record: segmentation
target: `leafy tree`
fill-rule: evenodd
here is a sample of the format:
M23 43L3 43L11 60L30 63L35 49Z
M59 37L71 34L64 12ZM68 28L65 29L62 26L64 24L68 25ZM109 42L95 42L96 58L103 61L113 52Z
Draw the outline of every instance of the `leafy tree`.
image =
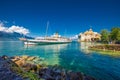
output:
M119 31L117 35L117 41L120 41L120 28Z
M113 43L120 41L120 28L119 27L115 27L111 29L110 37Z
M101 41L104 43L108 43L109 41L109 34L108 30L105 29L101 31Z

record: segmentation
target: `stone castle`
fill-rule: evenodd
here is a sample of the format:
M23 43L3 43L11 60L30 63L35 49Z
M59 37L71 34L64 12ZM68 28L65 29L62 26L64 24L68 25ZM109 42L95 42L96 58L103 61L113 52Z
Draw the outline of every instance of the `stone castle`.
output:
M83 33L80 33L78 36L78 41L82 42L86 42L97 41L101 40L101 35L99 33L95 32L91 29L89 29L89 30Z

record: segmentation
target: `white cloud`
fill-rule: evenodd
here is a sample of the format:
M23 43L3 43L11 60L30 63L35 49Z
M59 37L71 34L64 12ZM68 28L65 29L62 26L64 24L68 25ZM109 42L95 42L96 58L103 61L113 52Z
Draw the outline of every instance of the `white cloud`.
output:
M78 35L76 35L69 38L73 40L78 39Z
M0 23L0 31L4 31L7 32L8 28L3 26L5 25L1 22Z
M12 25L9 29L8 27L8 31L16 32L22 34L26 35L27 34L29 33L29 30L23 27L13 25L13 27Z
M26 34L30 33L29 30L21 26L17 26L13 25L10 27L5 27L3 22L0 22L0 31L8 32L9 33L13 33L14 32L26 35Z

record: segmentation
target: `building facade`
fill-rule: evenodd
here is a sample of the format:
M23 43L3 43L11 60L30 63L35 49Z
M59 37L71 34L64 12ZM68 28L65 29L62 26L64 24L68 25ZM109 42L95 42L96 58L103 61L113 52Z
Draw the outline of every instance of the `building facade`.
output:
M81 41L86 42L97 41L101 40L101 35L99 33L95 32L91 29L89 29L89 30L83 33L80 33L78 36L78 41L83 42Z

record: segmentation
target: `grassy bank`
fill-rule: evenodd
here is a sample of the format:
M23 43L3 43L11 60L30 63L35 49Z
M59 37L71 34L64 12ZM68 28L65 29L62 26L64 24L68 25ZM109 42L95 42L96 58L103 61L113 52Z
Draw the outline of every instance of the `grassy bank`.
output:
M114 44L115 45L111 44L101 44L103 45L90 46L89 49L93 51L98 52L105 55L111 55L109 56L119 57L120 55L120 45Z
M116 44L103 44L101 45L91 46L88 48L93 49L97 49L105 51L107 50L116 52L114 51L120 51L120 45Z
M91 49L94 53L95 52L105 55L109 55L115 57L120 57L120 51L107 50L104 51L104 50L94 48L90 48L90 51Z

